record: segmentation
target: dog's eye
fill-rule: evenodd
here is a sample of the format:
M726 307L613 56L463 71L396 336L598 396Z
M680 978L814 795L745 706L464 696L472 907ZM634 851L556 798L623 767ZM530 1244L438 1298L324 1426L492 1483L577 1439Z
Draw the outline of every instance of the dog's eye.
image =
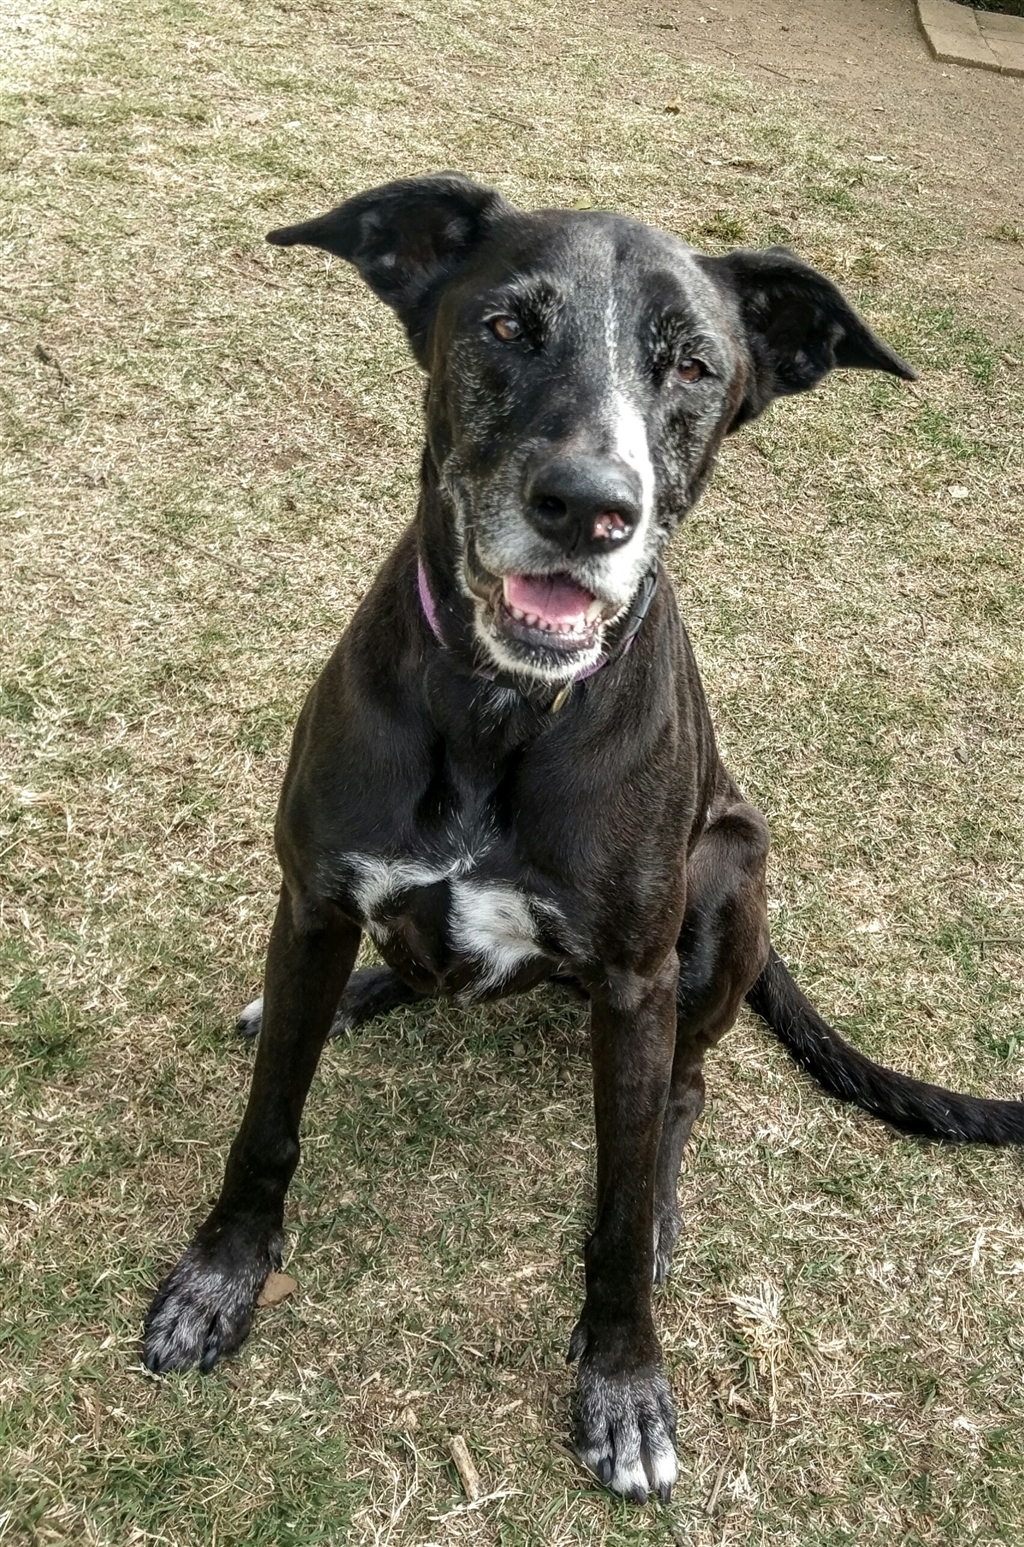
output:
M511 342L520 338L523 332L522 325L514 316L503 314L490 318L487 324L496 337L503 342Z
M691 357L685 357L676 364L676 374L678 379L691 384L700 380L707 372L707 368L701 361Z

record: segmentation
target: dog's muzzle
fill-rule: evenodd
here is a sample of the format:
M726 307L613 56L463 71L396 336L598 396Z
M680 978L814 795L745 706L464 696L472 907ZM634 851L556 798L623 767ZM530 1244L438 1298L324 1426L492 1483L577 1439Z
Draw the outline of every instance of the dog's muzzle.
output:
M604 605L590 592L565 573L544 576L508 575L503 577L497 614L504 633L533 647L549 648L565 654L591 649L597 641L603 619Z
M534 455L524 468L520 509L526 528L552 558L534 570L490 570L475 552L467 555L467 581L477 601L480 632L485 643L498 646L505 666L511 657L522 669L565 677L566 668L579 661L582 670L599 660L604 628L624 611L621 599L613 603L590 588L593 569L631 541L642 519L642 491L638 475L618 456L582 453L563 446Z
M496 648L497 664L560 679L577 670L584 671L600 660L604 632L626 609L620 604L601 599L566 570L542 574L515 573L492 574L476 558L466 564L466 581L476 603L479 634L485 644Z

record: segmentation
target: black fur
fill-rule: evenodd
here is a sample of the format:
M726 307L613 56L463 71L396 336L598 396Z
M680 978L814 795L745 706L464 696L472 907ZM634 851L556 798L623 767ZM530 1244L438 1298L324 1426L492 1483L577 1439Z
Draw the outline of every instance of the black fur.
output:
M747 1000L789 1050L793 1057L834 1096L859 1106L904 1132L951 1142L970 1142L997 1145L1024 1144L1024 1102L986 1099L953 1092L879 1066L853 1047L823 1020L804 995L773 949L764 969L748 993Z
M674 1411L654 1325L650 1284L665 1275L682 1225L675 1194L681 1154L704 1099L703 1056L733 1022L745 996L826 1088L916 1132L1005 1144L1023 1137L1021 1105L960 1098L877 1068L824 1026L769 947L765 891L768 827L722 767L692 651L660 560L667 540L702 491L724 436L780 395L807 390L833 367L879 369L909 380L914 372L869 330L830 281L781 248L705 259L668 235L607 213L515 210L494 192L448 172L363 193L323 217L270 234L277 245L310 243L345 257L398 315L427 374L421 492L416 518L381 571L301 711L275 830L284 883L269 946L263 1001L244 1011L242 1029L259 1037L250 1099L216 1206L158 1292L146 1324L145 1359L154 1371L209 1365L244 1339L261 1278L277 1259L286 1189L297 1162L301 1109L326 1036L426 994L502 995L555 979L589 998L597 1155L597 1219L586 1250L586 1294L569 1352L579 1363L576 1442L583 1461L611 1488L634 1499L668 1495L675 1476ZM351 974L362 931L369 929L388 966Z
M836 367L883 370L907 380L916 380L914 371L868 329L833 283L785 248L773 247L759 251L736 251L724 257L701 259L704 266L735 291L754 368L749 375L743 401L730 431L758 416L778 396L808 391Z

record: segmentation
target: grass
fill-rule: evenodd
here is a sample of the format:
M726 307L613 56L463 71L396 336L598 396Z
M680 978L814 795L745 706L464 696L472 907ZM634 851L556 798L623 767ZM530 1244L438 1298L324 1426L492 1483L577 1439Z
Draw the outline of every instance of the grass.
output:
M673 566L729 762L774 826L774 937L818 1002L876 1057L987 1094L1024 1086L1020 516L1023 340L973 295L960 262L969 211L947 210L940 167L913 171L899 143L884 160L793 95L662 56L646 37L570 4L320 2L37 0L4 19L5 103L2 790L4 1091L0 1541L10 1544L520 1544L1011 1544L1022 1539L1024 1194L1019 1156L911 1143L828 1101L745 1019L714 1058L709 1106L684 1171L687 1229L658 1315L680 1405L681 1482L669 1511L625 1507L590 1485L566 1452L566 1342L580 1294L593 1165L584 1023L576 1009L541 995L485 1009L409 1011L328 1050L307 1114L305 1156L290 1202L289 1263L301 1290L260 1320L242 1356L210 1377L148 1378L136 1358L148 1290L205 1209L243 1103L252 1051L232 1037L232 1014L257 988L276 883L269 831L290 728L305 691L413 506L420 388L395 326L339 263L263 247L261 232L394 174L451 164L527 203L602 204L638 213L711 248L787 240L834 275L922 374L915 388L849 375L777 410L727 447L714 489L673 548ZM450 1433L464 1432L493 1500L467 1513L447 1452Z

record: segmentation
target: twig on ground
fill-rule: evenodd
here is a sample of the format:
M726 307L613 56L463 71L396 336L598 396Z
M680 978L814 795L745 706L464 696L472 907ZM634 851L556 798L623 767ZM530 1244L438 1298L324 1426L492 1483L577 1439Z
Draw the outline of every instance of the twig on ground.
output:
M737 60L748 67L752 66L765 71L790 82L798 84L820 84L817 80L807 77L795 77L783 71L769 65L758 59L753 59L718 43L716 46L720 51Z
M470 1502L476 1502L480 1497L480 1480L479 1475L465 1439L460 1433L450 1436L449 1449L465 1493Z
M440 1522L448 1519L480 1510L486 1505L501 1499L522 1494L523 1490L517 1489L502 1489L485 1494L466 1504L459 1505L444 1513L430 1516L432 1520Z
M709 1516L713 1514L724 1480L727 1467L727 1459L723 1459L720 1465L714 1482L704 1507L705 1514Z
M537 123L494 110L488 110L469 108L453 108L449 107L448 111L454 111L462 115L486 118L490 118L532 131L536 131L538 127Z

